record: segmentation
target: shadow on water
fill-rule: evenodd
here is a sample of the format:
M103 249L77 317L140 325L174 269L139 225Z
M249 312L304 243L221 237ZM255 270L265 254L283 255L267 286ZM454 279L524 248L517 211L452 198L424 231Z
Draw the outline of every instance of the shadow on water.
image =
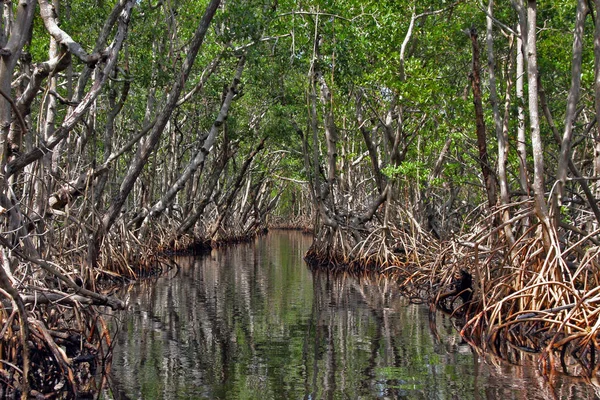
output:
M410 304L400 296L394 283L383 279L362 279L311 271L301 259L312 239L297 232L284 231L259 238L254 242L214 251L208 257L178 259L179 268L160 278L142 282L128 288L122 295L128 302L130 309L114 318L119 328L108 388L103 394L106 399L368 399L373 398L406 399L587 399L596 397L593 385L557 377L549 384L532 365L516 366L484 360L463 342L448 320L441 316L431 320L427 306Z

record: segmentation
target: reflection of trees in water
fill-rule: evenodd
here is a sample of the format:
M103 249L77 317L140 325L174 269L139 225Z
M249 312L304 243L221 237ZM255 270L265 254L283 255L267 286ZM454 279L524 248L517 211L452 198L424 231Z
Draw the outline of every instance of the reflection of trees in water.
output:
M419 309L406 307L406 301L401 298L396 286L385 280L359 280L343 274L330 275L325 273L316 273L314 280L315 302L313 308L316 314L314 319L317 323L315 346L315 376L321 377L322 381L314 384L314 397L333 398L337 390L351 395L353 391L364 394L376 393L382 396L403 396L398 380L386 379L386 373L411 362L410 348L417 349L422 330L415 330L419 321L414 319L413 314ZM407 323L401 323L398 312L403 312L407 318L413 318ZM410 332L409 342L403 332ZM317 393L319 387L323 393ZM319 368L325 369L320 373Z
M316 323L313 353L314 359L313 365L312 398L339 398L341 392L354 399L353 393L390 398L455 399L581 399L594 398L594 387L555 377L551 387L533 365L516 366L503 363L494 364L489 358L485 361L471 350L445 316L439 314L433 319L425 306L410 305L402 297L394 284L384 279L357 279L341 274L316 273L313 280L315 297L313 319ZM356 387L348 386L346 382L352 382ZM352 368L360 368L358 375ZM433 333L429 321L435 328Z
M279 346L270 339L284 338L305 330L289 323L289 311L297 313L301 300L310 305L312 293L304 284L304 294L298 288L298 283L310 279L310 272L300 265L281 267L291 259L301 261L302 250L309 246L296 239L292 242L284 236L275 241L268 238L261 240L256 248L251 245L234 246L224 251L215 251L208 257L195 260L178 260L182 268L175 275L142 284L131 289L128 296L134 310L131 318L125 316L125 331L120 336L123 361L116 361L115 369L120 380L135 386L136 381L141 381L136 371L156 375L152 389L166 388L165 397L172 397L180 390L199 391L210 397L220 396L227 392L245 390L246 383L256 386L263 386L279 372L268 364L270 351L277 353ZM144 382L135 391L143 391Z
M312 274L300 260L311 239L292 232L262 237L255 245L241 245L222 250L200 259L179 259L181 268L170 272L168 276L132 287L127 294L131 310L124 316L113 368L114 384L131 398L303 398L319 399L364 397L465 399L494 398L549 398L534 369L500 367L481 363L443 317L431 321L439 335L439 340L430 331L428 309L422 306L409 305L400 296L394 283L384 280L356 279L345 275ZM557 388L567 398L576 399L571 385Z

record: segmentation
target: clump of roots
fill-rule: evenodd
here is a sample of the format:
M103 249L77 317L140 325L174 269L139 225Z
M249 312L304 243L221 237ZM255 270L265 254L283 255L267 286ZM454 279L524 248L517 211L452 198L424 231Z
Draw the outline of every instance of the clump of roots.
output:
M394 278L399 282L406 295L412 299L427 298L426 293L432 290L430 274L435 275L438 263L443 263L442 247L439 241L435 239L427 232L423 230L412 220L408 223L399 222L398 227L390 223L386 226L374 228L367 234L360 236L362 232L324 227L315 238L305 257L306 261L312 266L318 268L324 268L330 271L338 270L360 275L365 273L376 272Z
M289 217L285 218L281 217L272 217L269 222L269 229L294 230L300 230L305 233L313 233L314 231L313 223L308 215L299 215L301 216Z
M47 398L74 398L97 392L102 385L97 379L97 371L104 370L110 362L112 342L106 324L94 306L82 304L77 296L66 298L50 291L39 292L32 296L22 296L26 318L13 307L14 301L8 293L2 293L5 297L0 308L1 331L0 338L0 398L16 398L23 395L24 390L31 396ZM26 320L26 334L22 328ZM28 371L26 380L23 372Z
M446 279L438 291L437 305L453 313L460 311L466 319L461 334L475 345L513 361L520 361L522 352L542 354L542 367L548 370L561 369L571 374L590 375L595 374L600 366L598 360L600 325L600 248L592 239L600 233L596 231L569 241L559 241L558 233L544 231L540 223L529 223L511 245L500 229L489 230L490 221L486 220L473 230L473 234L455 242L454 246L461 248L452 267L447 267ZM455 275L458 268L473 276L474 297L463 302L444 304L448 299L440 294L450 286L450 275ZM525 219L531 212L523 211L520 216ZM490 220L498 216L491 215Z

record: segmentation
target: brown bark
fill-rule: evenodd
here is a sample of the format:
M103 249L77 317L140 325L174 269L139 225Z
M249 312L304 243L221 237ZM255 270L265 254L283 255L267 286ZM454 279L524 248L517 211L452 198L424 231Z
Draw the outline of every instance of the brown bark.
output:
M482 173L487 195L488 205L491 208L495 206L497 201L496 188L496 182L489 160L487 149L487 142L482 103L482 99L480 75L480 65L479 46L477 36L477 32L475 28L471 28L470 33L473 51L472 69L472 76L471 80L473 93L476 119L476 131L479 156L479 162Z

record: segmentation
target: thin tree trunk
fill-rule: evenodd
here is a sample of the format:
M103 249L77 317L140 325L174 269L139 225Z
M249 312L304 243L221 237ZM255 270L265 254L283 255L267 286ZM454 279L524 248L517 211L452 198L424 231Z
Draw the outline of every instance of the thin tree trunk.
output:
M491 208L495 206L497 200L495 179L491 168L487 150L486 133L482 102L480 74L480 66L479 47L476 30L472 27L470 34L473 50L473 60L472 81L471 79L473 93L476 119L476 130L479 155L479 162L482 173L487 195L488 205Z
M6 41L2 49L8 54L3 54L0 58L0 90L3 94L0 97L0 190L6 193L5 184L9 174L5 172L9 156L9 142L8 138L11 122L13 109L11 95L12 90L11 85L13 73L23 48L28 38L36 6L34 0L21 0L17 8L15 20L13 23L12 18L6 19L5 34ZM6 7L11 8L11 3L4 8L6 12Z
M356 97L356 107L357 121L359 124L361 133L368 151L374 176L379 193L382 193L384 189L384 178L379 167L379 160L376 146L372 139L373 136L369 130L365 126L366 121L364 120L362 102L363 93L359 91ZM376 133L376 128L374 128Z
M594 0L596 11L594 39L594 56L595 62L594 69L595 75L594 90L594 94L596 121L596 131L594 145L594 176L600 176L600 0ZM595 197L600 199L600 181L598 181L594 184L595 190Z
M212 169L212 173L208 177L205 191L203 194L203 199L195 208L192 214L181 223L176 232L178 237L188 232L193 227L203 214L206 207L212 200L214 191L219 179L229 160L234 155L228 150L229 145L226 141L223 145L222 154Z
M316 78L320 85L321 93L320 99L324 110L324 119L325 133L327 152L327 180L333 205L335 201L334 191L337 178L337 154L338 129L335 123L333 109L333 96L321 71L317 69L316 74Z
M516 82L517 112L517 149L519 164L519 176L521 188L528 196L530 191L527 164L527 148L525 124L525 115L524 106L525 102L524 95L524 78L525 74L524 59L524 55L525 43L522 37L524 34L521 29L521 23L517 27L517 59Z
M503 231L510 246L514 243L514 238L512 232L512 224L508 223L511 217L510 209L506 207L510 202L510 195L508 186L507 171L508 131L508 121L510 102L510 94L512 87L512 83L510 78L507 83L505 102L505 117L503 121L500 115L495 72L495 62L493 44L493 14L494 0L489 0L486 19L487 23L487 32L486 37L488 60L488 65L490 92L490 100L492 104L494 123L498 148L498 162L497 166L499 189L500 187L500 203L503 207L501 214L501 218L504 225ZM510 73L506 75L510 76Z
M317 64L319 57L319 42L320 38L318 33L319 19L318 14L315 21L315 28L313 40L313 51L309 74L309 100L310 128L312 135L312 145L313 171L312 176L317 202L316 206L318 211L315 222L315 227L319 227L321 223L337 230L338 225L337 221L329 216L325 204L326 200L333 195L326 177L323 186L320 182L321 166L319 154L318 124L317 109L317 75L319 74Z
M527 9L527 56L528 96L532 149L534 164L534 175L532 187L534 191L535 209L536 214L543 226L545 233L543 236L546 249L549 250L551 245L549 235L551 234L552 228L545 199L544 167L543 146L540 130L538 86L537 48L536 35L537 6L536 0L528 0Z
M98 54L105 45L110 33L118 19L124 9L127 2L123 0L119 0L113 8L109 16L106 20L100 33L97 38L92 54ZM75 91L74 97L74 102L79 102L83 99L86 87L90 77L96 66L87 64L79 77Z
M316 216L322 220L324 224L337 229L337 222L329 217L324 203L329 194L329 186L325 182L322 186L320 182L321 167L319 153L318 127L317 110L317 101L316 80L314 77L317 59L318 34L317 36L318 20L315 27L314 49L313 59L310 70L310 84L309 101L310 125L312 136L312 155L313 161L312 176L317 202L316 206L319 212ZM319 226L318 220L315 220L315 227Z
M502 119L500 115L496 79L496 69L493 44L493 14L494 0L489 0L486 21L486 41L489 81L490 101L492 106L494 126L498 145L498 179L501 192L501 204L508 204L508 190L506 178L506 151L507 145L503 135L503 126Z
M517 109L517 150L519 165L519 180L521 188L525 194L520 198L523 203L531 197L531 190L528 173L527 160L527 142L525 124L525 114L524 107L525 103L524 92L525 60L527 33L527 27L526 12L522 2L524 0L512 0L513 6L517 12L518 17L517 32L516 91ZM527 232L530 225L530 220L528 217L522 220L521 228L521 232ZM516 287L522 287L518 281Z
M128 95L131 84L131 80L125 75L122 89L119 97L117 100L117 95L116 88L111 88L109 95L109 102L110 110L106 118L103 141L104 145L103 152L103 163L107 163L109 161L113 148L113 139L115 128L115 120L123 108ZM97 208L101 208L101 204L103 192L108 179L108 170L99 177L99 178L94 190L94 201Z
M264 147L265 139L263 138L259 144L256 149L249 154L241 168L230 192L225 202L223 209L216 222L215 225L209 235L209 238L214 240L224 220L227 216L229 214L229 210L239 190L242 185L243 180L250 165L254 158Z
M308 183L312 207L311 207L315 212L313 220L316 228L318 213L315 209L315 207L318 207L319 200L316 185L317 179L314 175L315 171L316 170L314 166L311 166L310 159L309 147L308 142L308 135L305 135L294 120L291 120L297 135L300 137L302 145L302 150L304 165L304 167L308 174ZM310 124L312 130L312 121Z
M582 176L574 164L571 158L568 158L568 167L571 172L579 183L585 195L589 205L598 223L600 223L600 209L594 196L586 180L582 178ZM561 143L561 138L546 100L545 93L542 86L538 81L539 87L539 98L545 117L557 143Z
M4 266L8 264L8 259L7 261L3 249L0 253L0 289L9 294L13 301L19 314L19 323L21 331L19 335L21 340L22 373L21 390L21 399L25 400L30 398L29 393L30 388L29 383L30 362L29 335L29 328L28 315L21 297L19 293L12 283L7 271L5 270Z
M0 59L0 189L0 205L5 211L8 217L7 222L3 222L2 229L9 238L10 245L9 249L17 247L22 239L25 246L25 251L30 255L38 255L24 227L23 216L16 198L9 183L10 175L8 168L9 161L14 155L10 153L11 147L9 136L13 112L22 125L20 135L25 134L28 129L12 98L12 91L11 84L14 71L25 44L28 40L36 6L36 2L31 0L20 0L16 9L16 14L13 21L13 2L4 4L5 18L4 35L2 39L2 55ZM26 387L22 398L28 398L27 378L24 382ZM24 314L20 316L26 322L28 318ZM22 336L24 340L28 339L25 331Z
M507 169L509 125L510 120L511 94L513 87L512 71L513 65L512 50L509 55L509 59L507 69L507 81L505 95L505 103L504 116L502 126L501 138L498 138L498 175L500 183L500 192L501 204L506 206L510 203L510 193L508 185ZM504 232L510 246L516 242L512 231L513 225L507 222L511 219L511 214L508 207L505 207L502 213L502 221L504 225ZM510 36L509 47L512 49L514 45L514 36Z
M38 232L40 233L46 230L43 216L46 214L47 201L49 193L51 193L53 189L52 169L52 162L54 154L50 151L40 160L37 170L36 168L37 176L33 177L34 181L33 184L34 190L33 194L34 212L39 218ZM42 112L45 112L45 116L43 134L44 141L47 141L54 133L56 128L57 104L57 98L50 93L56 92L57 88L57 77L54 73L49 80L47 93L43 99L42 104L45 104L45 111L42 107ZM59 55L59 46L54 37L50 37L49 59L56 59ZM43 252L45 245L45 239L53 240L45 235L40 234L38 237L38 249ZM58 20L58 2L53 0L53 8L57 14L53 17Z
M553 197L552 205L554 216L557 223L560 218L560 211L558 208L562 203L562 198L567 177L568 164L571 157L571 143L576 114L576 109L580 94L583 40L585 20L588 10L585 0L578 0L574 33L572 66L571 73L571 86L568 95L564 131L562 139L557 172L557 185Z

